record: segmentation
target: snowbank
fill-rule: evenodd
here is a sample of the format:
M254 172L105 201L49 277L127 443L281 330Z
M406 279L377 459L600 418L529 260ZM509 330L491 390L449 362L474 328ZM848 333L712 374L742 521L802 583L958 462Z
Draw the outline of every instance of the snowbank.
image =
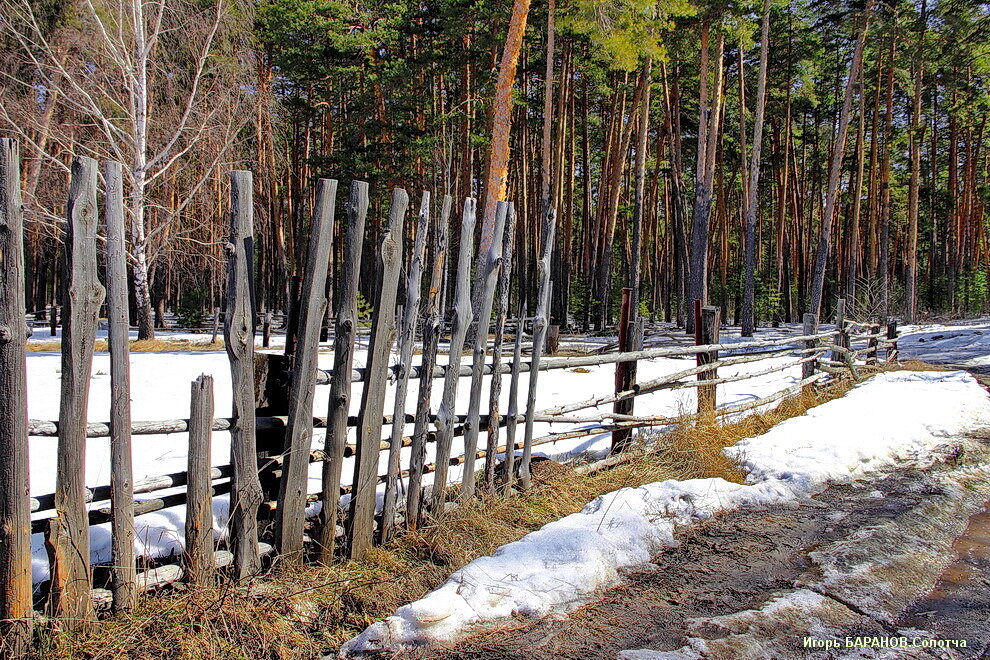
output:
M745 464L749 474L746 486L717 479L660 482L613 492L597 498L578 513L566 517L465 566L425 598L400 608L394 615L371 626L342 647L339 657L424 644L450 643L479 628L497 625L514 616L537 617L573 608L600 589L618 584L620 568L647 562L663 547L676 544L674 528L728 509L757 504L769 504L812 495L829 482L854 478L893 466L900 459L929 450L949 436L990 423L990 399L976 381L966 373L898 372L879 375L855 387L846 395L781 424L762 436L745 440L725 451Z

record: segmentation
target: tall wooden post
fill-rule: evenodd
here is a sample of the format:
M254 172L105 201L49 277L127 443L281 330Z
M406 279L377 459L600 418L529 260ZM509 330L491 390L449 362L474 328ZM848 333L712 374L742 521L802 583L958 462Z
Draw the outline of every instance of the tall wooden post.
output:
M708 306L702 307L697 299L695 303L696 321L695 327L696 333L696 345L706 345L718 343L720 336L720 308ZM715 412L717 404L717 393L716 386L706 384L698 387L698 413L702 415L709 415ZM697 366L709 364L718 360L718 351L710 351L703 353L698 353L696 359ZM717 379L717 369L714 368L700 372L697 377L700 382Z
M850 345L848 332L845 326L845 298L839 298L837 302L836 309L835 323L837 332L836 339L836 343L839 347L848 349ZM840 351L833 351L831 357L832 360L845 361L845 354Z
M358 423L358 431L349 525L349 557L359 561L366 556L373 542L379 460L389 358L396 336L395 310L399 276L401 268L402 228L408 205L408 194L397 187L393 192L388 224L380 245L378 269L380 286L373 299L374 308L364 384Z
M896 360L899 352L897 342L898 333L897 328L897 321L894 319L888 319L886 325L886 338L890 344L888 344L886 352L886 361L889 362Z
M536 408L536 395L538 382L539 366L547 331L549 312L549 303L552 289L551 274L551 259L553 251L556 225L556 211L551 203L544 210L544 222L541 233L542 249L539 261L537 262L538 296L536 312L533 322L533 343L527 403L523 454L520 465L520 481L523 488L528 489L531 484L530 462L532 451L533 431Z
M434 378L430 377L436 364L439 340L442 333L441 312L444 296L449 218L452 209L453 197L445 195L439 220L434 222L431 233L430 261L432 265L432 271L423 322L423 353L415 421L411 447L406 506L406 526L413 530L420 524L422 497L422 478L425 470L427 437L431 407L431 397Z
M26 314L24 296L23 221L20 181L19 147L15 140L0 138L0 455L3 459L0 463L0 657L26 658L31 639L32 607L28 422L24 319Z
M254 372L254 350L255 330L253 276L253 179L250 171L235 171L230 173L231 189L230 231L227 299L224 330L224 337L231 370L233 396L231 438L232 483L230 501L230 536L234 558L234 577L240 581L260 571L257 513L262 501L262 490L258 472L255 409Z
M499 200L493 224L483 226L481 245L483 253L479 258L478 271L472 303L472 315L476 323L473 350L472 368L468 411L465 423L464 448L464 466L461 487L461 497L473 497L475 490L475 467L477 447L480 430L480 409L482 393L483 371L488 342L489 326L502 251L503 233L508 210L508 203Z
M130 610L135 606L137 594L134 546L134 511L131 424L129 345L129 320L123 189L123 165L117 162L107 162L104 167L105 193L106 260L111 388L110 417L112 542L113 567L112 571L113 605L116 611Z
M357 325L357 298L362 256L363 237L369 203L368 183L360 181L352 181L347 216L347 229L344 250L344 263L340 271L342 280L337 293L337 314L335 322L334 361L330 390L328 418L325 448L327 459L323 464L322 479L322 492L323 502L319 524L319 562L329 565L334 555L337 524L340 519L340 491L342 466L347 435L347 426L351 394L351 374Z
M456 417L454 408L459 380L459 369L467 331L472 319L470 299L470 276L473 248L473 241L476 218L476 201L472 198L466 198L463 209L453 308L451 316L451 334L448 363L445 374L443 394L436 421L437 443L431 510L434 514L442 512L447 484L450 455Z
M630 350L630 305L633 289L627 287L622 289L622 294L618 332L618 352L626 352ZM617 362L615 368L615 375L614 384L616 393L625 391L631 386L629 368L630 362ZM622 429L612 432L612 453L618 453L627 447L631 438L632 429ZM620 414L627 414L633 399L629 399L616 401L613 405L613 412Z
M283 467L279 491L275 530L276 545L284 560L301 564L302 558L309 461L313 431L313 407L315 394L320 331L327 304L326 285L332 246L337 180L321 179L317 183L316 196L303 289L298 307L298 337L289 400Z
M493 495L495 491L495 479L500 423L500 403L502 375L501 368L505 325L508 314L512 269L512 263L515 240L515 212L513 204L509 202L503 235L503 243L501 264L499 268L498 291L499 306L495 326L492 366L493 370L489 394L489 412L487 428L487 446L484 476L486 490ZM512 446L507 447L506 460L512 453Z
M878 343L878 336L880 332L880 325L877 323L871 323L869 327L869 332L866 357L866 363L869 365L874 365L877 363Z
M430 225L430 193L423 190L413 249L408 273L403 318L400 331L398 370L388 457L388 465L380 531L380 537L383 542L389 540L395 524L398 497L402 441L405 424L405 408L409 382L416 325L418 317L421 282L425 255L426 241ZM427 371L424 380L433 380Z
M192 382L189 427L189 447L187 471L187 490L185 533L185 563L189 585L208 586L213 585L215 564L214 557L211 464L211 440L214 411L213 377L203 374Z
M92 584L90 565L89 523L86 507L85 468L86 430L91 369L98 313L106 292L97 277L97 162L77 155L72 162L63 268L64 293L63 308L61 400L59 419L59 438L55 501L57 514L49 534L54 556L50 604L52 613L62 619L69 630L78 630L95 617L90 591Z

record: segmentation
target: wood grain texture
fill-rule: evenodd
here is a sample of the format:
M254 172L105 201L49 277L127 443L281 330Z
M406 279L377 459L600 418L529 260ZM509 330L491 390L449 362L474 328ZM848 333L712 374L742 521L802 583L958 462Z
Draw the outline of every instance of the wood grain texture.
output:
M134 544L135 536L133 512L133 469L132 462L128 293L123 190L123 165L112 161L104 164L107 298L111 388L110 417L112 538L113 567L111 577L114 611L125 611L134 608L137 596Z
M322 493L335 494L340 492L341 477L346 443L351 392L351 375L357 324L357 296L361 265L364 231L369 203L368 183L360 181L352 181L347 214L347 229L344 250L344 263L340 273L342 280L337 292L337 311L335 326L333 377L330 382L329 408L325 444L327 459L323 464L322 479ZM324 498L318 526L318 560L327 565L332 561L336 542L336 526L341 517L339 496L329 495Z
M54 549L50 603L51 611L70 630L82 630L95 616L89 593L92 583L90 561L89 522L85 504L86 425L93 351L99 310L106 293L97 276L97 163L93 159L77 156L72 161L63 267L64 293L63 298L62 373L55 503L58 519L51 541Z
M15 140L0 138L0 458L0 538L0 657L26 658L31 638L33 608L32 603L28 423L24 320L25 316L22 201L21 197L19 147Z
M189 429L189 446L187 474L185 536L185 565L188 582L194 586L210 587L214 582L215 559L214 554L212 498L212 484L213 472L210 465L211 451L212 422L214 411L214 382L212 376L203 374L191 383L191 395Z
M374 308L367 360L368 377L363 389L357 434L357 446L349 522L349 557L357 561L366 557L373 544L379 457L390 353L396 338L395 308L401 264L402 227L408 206L408 194L397 187L393 191L388 223L379 247L378 280L380 284L372 302Z
M254 350L255 328L253 278L253 181L251 171L235 171L230 173L231 197L227 300L224 328L224 338L230 365L233 397L231 435L231 463L233 467L230 516L230 536L234 562L233 576L239 581L254 575L260 570L257 514L263 498L258 469L255 415Z
M309 241L309 250L298 312L298 335L293 375L290 388L284 459L275 519L275 545L284 560L302 564L303 537L308 479L309 455L312 448L313 416L320 332L327 304L326 283L332 246L337 180L321 179L317 182L316 199Z

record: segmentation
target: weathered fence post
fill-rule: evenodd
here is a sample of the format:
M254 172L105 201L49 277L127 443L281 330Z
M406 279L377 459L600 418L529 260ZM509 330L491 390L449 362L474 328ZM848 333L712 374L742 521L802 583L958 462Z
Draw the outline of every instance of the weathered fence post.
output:
M253 274L253 179L250 171L235 171L230 173L231 189L230 232L227 299L224 329L224 338L231 369L233 398L231 436L232 486L230 500L230 536L234 558L234 579L242 580L257 573L260 569L257 514L263 498L258 470L255 411L254 372L254 344L255 334Z
M513 358L510 373L510 383L507 408L506 430L505 479L506 492L515 484L515 460L516 434L519 411L519 387L522 358L522 343L525 327L525 314L527 307L525 299L520 295L513 349Z
M529 489L531 482L531 474L530 465L532 450L534 416L536 411L536 397L540 359L542 354L548 324L549 306L552 284L550 279L551 271L551 262L556 224L556 211L551 203L545 211L541 237L542 253L538 262L538 296L536 312L533 322L533 343L527 403L523 454L520 466L520 481L523 489Z
M802 334L806 336L817 334L818 330L818 316L809 312L803 315L803 327ZM809 378L814 375L817 368L817 360L809 360L802 365L802 380ZM805 345L807 349L814 349L818 344L818 340L806 340ZM805 392L809 386L806 386Z
M388 460L388 464L380 530L380 538L383 543L390 538L396 521L402 441L405 424L405 407L411 370L411 364L419 302L426 243L430 225L430 193L423 190L413 249L407 279L403 318L399 338L399 359ZM423 378L432 381L432 373Z
M848 350L850 346L848 331L845 326L845 299L839 298L837 302L836 309L835 323L837 332L835 341L837 346ZM841 351L832 350L831 359L838 361L845 361L847 354Z
M484 476L486 490L493 495L495 491L495 479L500 423L500 403L502 375L501 370L503 347L503 339L509 304L513 254L515 239L515 213L513 204L509 202L503 236L502 258L499 268L498 290L499 306L495 326L492 364L493 370L489 396L489 412L487 428L487 445ZM506 459L514 450L508 445Z
M333 375L331 379L325 449L327 457L322 469L322 509L320 513L318 559L322 564L329 564L333 560L337 525L340 518L340 493L342 464L344 457L351 392L351 374L357 325L357 295L361 264L364 229L369 204L368 183L360 181L352 181L347 214L347 230L343 254L344 264L340 271L342 281L337 293L337 313L335 324Z
M720 336L720 308L706 306L701 308L700 301L695 301L696 319L696 345L718 344ZM706 384L698 387L697 401L697 410L700 415L711 415L717 407L717 390L715 385ZM705 353L698 353L696 360L697 367L709 364L718 360L718 351L710 351ZM717 369L715 368L699 372L697 378L700 382L717 379Z
M416 529L421 521L422 479L425 469L426 447L430 417L433 379L431 375L436 363L439 339L442 333L441 312L444 295L449 217L451 212L453 201L451 196L445 195L439 220L434 221L431 231L430 259L432 270L423 323L423 354L414 429L411 444L410 465L408 477L406 509L406 526L410 529Z
M56 500L57 515L49 535L54 557L50 598L52 613L62 619L69 630L78 630L95 617L90 591L92 584L90 565L89 522L86 508L85 467L86 429L91 369L98 313L106 292L97 277L97 162L77 155L72 162L63 268L64 293L63 306L61 403L60 402Z
M871 323L869 327L869 333L867 343L866 363L869 365L874 365L877 363L878 343L878 337L880 330L880 325L877 323Z
M208 586L213 584L215 567L213 533L211 458L211 439L214 410L213 377L203 374L192 382L189 427L189 446L187 470L185 537L185 564L189 584L197 586Z
M313 429L313 411L318 363L319 337L326 306L326 283L332 246L337 180L321 179L317 183L316 200L310 232L308 257L302 292L298 308L298 337L290 393L282 470L275 524L275 545L284 558L294 563L302 563L306 500Z
M886 325L886 338L889 343L886 350L886 360L888 363L897 359L899 354L897 339L898 335L897 326L897 321L894 319L888 319Z
M632 349L629 344L630 335L630 302L633 290L628 287L622 289L622 293L618 331L618 352L626 352ZM614 390L617 394L628 390L631 385L630 370L631 362L617 362L615 367ZM632 433L632 429L621 429L612 432L612 443L611 452L616 453L620 452L628 446ZM633 398L616 401L613 405L613 411L618 414L631 414Z
M0 458L0 548L0 656L14 658L27 657L32 631L31 525L29 479L29 451L24 319L26 314L24 296L23 219L20 183L19 147L15 140L0 138Z
M116 611L129 610L135 606L137 594L134 546L133 477L131 438L130 372L129 357L129 321L123 190L123 167L120 162L106 162L104 167L105 191L106 259L111 387L110 418L112 542L113 567L112 572L113 606Z
M444 503L453 434L456 417L454 409L459 380L459 370L466 334L471 321L470 280L474 230L476 221L476 199L466 197L463 209L453 307L451 317L451 334L448 363L446 367L443 393L435 424L437 431L437 444L431 508L432 514L442 513Z
M469 402L464 434L464 466L461 484L461 495L466 498L473 497L475 490L475 467L477 447L480 430L480 410L484 367L494 295L498 277L498 268L502 255L503 235L508 208L507 202L498 201L493 223L485 225L482 230L479 261L472 305L472 316L476 323L475 328ZM496 342L500 342L501 337L496 337Z
M365 557L373 542L379 455L381 450L381 434L390 354L396 333L395 309L399 277L402 263L402 227L408 204L408 194L397 187L393 191L388 223L380 244L378 269L380 288L375 294L373 302L374 308L364 384L358 423L357 445L350 511L349 530L349 557L358 561Z

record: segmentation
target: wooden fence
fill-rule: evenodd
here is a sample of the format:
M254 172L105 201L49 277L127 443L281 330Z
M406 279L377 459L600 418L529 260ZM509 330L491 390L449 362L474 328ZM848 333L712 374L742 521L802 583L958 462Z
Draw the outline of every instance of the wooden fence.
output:
M62 303L62 389L59 421L27 420L19 167L16 142L2 139L0 166L0 457L0 622L4 651L22 656L30 638L32 611L30 533L44 533L51 557L51 579L41 603L68 628L85 627L97 608L130 609L138 593L183 579L192 585L210 584L221 567L237 580L257 574L266 555L277 553L284 562L333 561L338 554L358 559L401 526L413 528L448 504L500 486L528 488L534 448L561 440L612 432L615 450L628 445L630 429L720 418L773 403L830 376L855 376L886 347L885 360L896 359L896 327L863 329L845 322L840 308L837 329L820 333L812 316L800 336L720 344L717 309L699 307L695 346L645 347L642 334L623 331L618 352L572 357L541 357L546 336L552 224L544 225L536 317L508 320L515 216L512 204L500 203L494 217L485 221L475 264L475 201L466 199L461 210L450 325L449 365L437 365L453 200L446 196L435 214L429 193L421 194L412 246L401 245L409 202L406 192L396 188L377 254L378 277L365 367L354 368L358 282L369 190L363 181L350 184L340 281L336 283L333 370L317 369L338 182L318 181L307 264L294 310L293 339L285 357L254 353L257 318L253 287L253 209L251 172L231 172L229 267L223 330L232 379L233 415L214 418L212 376L204 375L192 382L189 419L131 421L121 165L107 162L104 169L105 268L112 392L108 423L88 423L88 393L97 319L105 292L97 273L97 163L83 156L73 159L65 246L66 295ZM179 563L147 563L139 573L134 555L134 516L185 505L185 551ZM539 410L536 406L539 372L605 364L617 364L616 391ZM144 434L187 434L189 446L187 470L133 481L131 436ZM797 368L802 367L802 379L779 392L737 405L717 406L716 386ZM29 496L28 437L58 437L58 468L55 493ZM687 415L634 414L634 398L663 390L697 388L699 408ZM112 531L111 590L93 589L89 526L108 522ZM86 438L110 437L112 483L88 488L84 479ZM636 361L662 357L695 357L695 364L658 379L636 382ZM211 499L230 494L227 550L214 547ZM212 431L230 432L231 459L228 465L210 466ZM785 356L760 370L720 376L718 370ZM323 463L320 494L307 492L308 469L315 462ZM330 385L327 416L317 417L316 386ZM537 421L582 425L536 437ZM461 378L467 380L469 407L459 414L454 406ZM358 415L349 415L353 382L363 383ZM449 489L448 469L460 465L464 474L456 493ZM502 375L509 377L509 405L504 415L500 410ZM351 484L342 484L343 460L355 458ZM433 380L443 380L439 408L431 408ZM523 360L522 337L532 327L532 355ZM306 504L318 500L324 503L314 520L306 520ZM323 449L312 448L315 428L327 429ZM410 365L417 336L421 338L422 365ZM416 382L415 413L405 412L409 389ZM520 401L521 373L529 372L528 394ZM464 452L452 454L453 438L463 437ZM613 403L613 411L574 414ZM388 383L396 384L393 402L385 401ZM383 451L389 457L384 474L377 468ZM485 376L492 376L483 414ZM338 506L342 495L350 495L346 513ZM405 447L412 449L407 466L400 460ZM434 446L435 462L427 464L427 447ZM384 503L379 510L377 492L384 483ZM348 442L348 428L356 428L355 443ZM497 456L505 455L504 469L497 471ZM435 486L422 487L430 473ZM136 502L134 495L158 494ZM388 363L397 348L399 362Z

